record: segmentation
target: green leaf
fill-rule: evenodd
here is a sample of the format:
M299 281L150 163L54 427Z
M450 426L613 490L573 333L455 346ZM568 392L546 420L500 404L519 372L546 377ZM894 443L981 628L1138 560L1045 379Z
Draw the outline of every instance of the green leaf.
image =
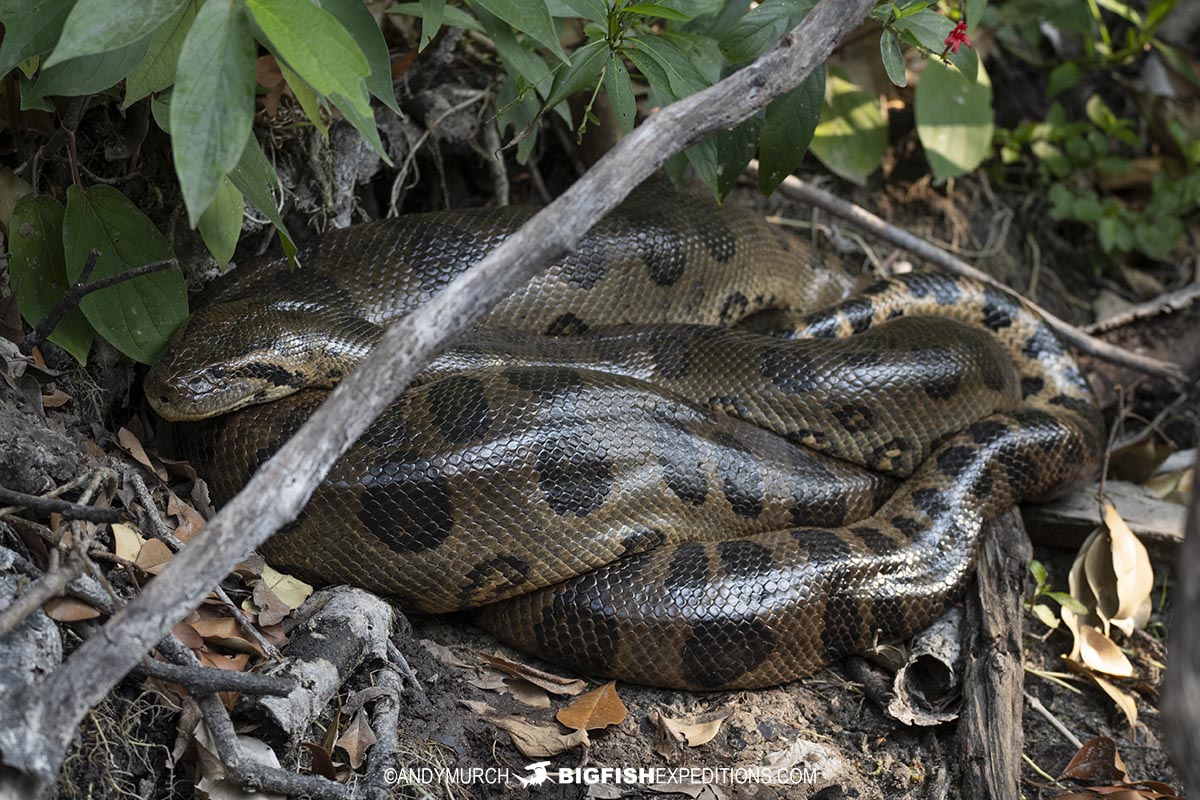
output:
M368 63L370 74L364 79L368 91L398 115L402 114L395 97L392 81L391 61L386 41L374 17L362 0L321 0L322 7L336 17L360 48Z
M1114 216L1106 216L1099 221L1097 228L1097 233L1102 250L1109 254L1127 252L1133 248L1134 242L1133 232L1122 220Z
M770 195L775 189L801 162L812 140L821 112L825 90L825 71L819 66L796 88L770 102L766 107L759 148L759 165L758 188L765 195Z
M520 77L542 97L548 96L553 81L552 72L543 59L518 41L509 24L489 12L483 6L476 9L486 33L496 46L497 53L508 74L514 78ZM569 124L571 120L569 109L562 104L554 108Z
M1060 619L1049 606L1042 604L1035 604L1032 608L1032 610L1039 620L1049 628L1056 629L1060 623Z
M563 0L563 5L575 12L579 17L599 23L606 23L608 14L605 0Z
M445 6L443 12L442 23L448 26L461 28L468 31L483 32L483 28L477 20L465 11L454 6ZM417 17L427 21L425 3L410 2L406 3L399 3L388 8L386 13L403 14Z
M24 319L33 327L42 320L69 289L63 247L63 226L64 208L54 198L30 193L17 200L10 222L9 269L19 309ZM48 339L67 350L81 365L86 363L94 332L80 309L68 311Z
M160 26L176 14L187 0L78 0L67 19L57 44L45 63L46 67L75 58L120 49L150 35Z
M543 0L472 0L477 4L511 25L554 53L561 60L566 62L568 58L559 41L559 37L552 18Z
M756 152L763 122L761 116L752 116L731 130L718 133L715 137L718 162L717 190L719 198L724 199L730 192Z
M718 190L719 164L716 138L710 136L687 148L683 154L700 180L717 196Z
M445 16L446 0L421 0L422 20L421 36L419 46L419 51L423 51L437 34L443 22Z
M170 246L150 221L120 191L105 185L97 185L86 192L75 185L68 188L63 237L68 279L75 282L78 278L92 249L101 252L91 279L97 281L119 275L139 266L174 257ZM142 363L152 363L187 314L186 285L178 266L139 277L86 295L79 305L92 326L121 352Z
M1077 85L1082 76L1082 72L1078 64L1068 61L1060 64L1050 71L1047 80L1046 97L1050 99Z
M76 0L4 0L0 5L0 22L4 23L5 30L0 46L0 76L4 75L19 64L31 58L45 56L53 49Z
M170 116L174 162L191 224L195 226L217 191L221 178L237 164L250 136L254 111L255 71L255 47L248 20L241 5L227 0L208 0L199 11L183 45L177 68L177 82L171 99Z
M652 3L637 3L619 9L617 13L635 15L651 18L658 18L667 20L685 22L693 18L689 15L663 5Z
M882 61L889 80L895 85L902 88L907 85L905 61L900 48L898 38L892 29L886 27L881 34L880 44Z
M964 9L965 20L968 24L968 33L973 33L979 25L982 19L987 6L987 0L965 0Z
M936 59L930 59L915 92L914 106L917 132L933 171L935 180L940 181L965 173L977 167L990 152L994 129L991 86L985 68L980 64L978 81L972 83L960 72L946 66Z
M669 83L674 100L680 99L708 87L710 83L689 58L687 54L671 41L660 37L641 37L636 40L637 49L643 52L657 63Z
M1090 613L1088 608L1081 602L1073 596L1065 592L1051 591L1044 594L1057 602L1063 607L1072 612L1078 615L1085 616Z
M54 96L80 96L94 94L110 88L126 77L143 58L150 44L150 36L123 48L95 55L84 56L43 69L33 83L22 82L21 97L22 108L42 107L43 98Z
M328 135L327 127L321 117L319 101L314 90L282 62L277 62L281 74L297 101L306 117L323 135Z
M1140 222L1134 227L1133 236L1139 250L1152 258L1165 261L1169 259L1171 252L1180 242L1183 238L1185 230L1182 221L1177 217L1167 216L1151 222Z
M380 138L374 115L368 102L358 102L366 98L359 98L351 99L339 94L330 96L331 101L342 114L363 136L385 163L391 166L392 162L385 149Z
M536 142L538 129L531 126L540 113L539 104L530 92L518 98L516 82L511 76L506 75L498 88L496 100L497 114L497 125L502 133L511 127L518 133L528 130L528 134L523 137L517 145L517 161L521 164L526 163Z
M1029 565L1029 570L1035 581L1038 588L1045 586L1047 582L1048 574L1046 567L1039 561L1033 558Z
M720 48L730 62L735 64L756 58L769 48L786 32L797 25L815 4L815 0L765 0L732 26L719 43Z
M607 42L599 40L591 42L576 50L572 55L568 64L557 71L546 102L547 108L552 108L572 95L586 88L594 88L600 79L600 74L610 53Z
M944 42L956 24L940 14L928 9L923 9L914 14L902 17L894 23L895 28L901 32L909 35L916 44L936 53L941 53L945 46Z
M865 92L846 78L840 70L831 70L827 79L826 94L819 123L814 133L810 147L814 155L835 174L863 186L867 177L879 167L886 149L888 136L887 123L876 97Z
M619 126L623 133L628 133L633 129L636 119L636 102L633 92L629 73L620 54L612 53L609 58L604 77L605 90L618 120Z
M363 82L372 69L359 46L333 15L308 0L245 0L246 8L274 50L292 70L322 95L329 97L339 95L354 105L361 114L370 115L370 108Z
M228 177L247 199L272 222L278 233L284 253L289 260L293 259L298 250L288 231L278 208L273 192L280 182L273 166L268 160L256 138L251 135L236 167L230 172Z
M122 110L154 92L163 91L175 82L176 66L185 38L195 19L199 6L199 0L188 0L175 16L162 25L153 35L146 55L126 80L126 91Z
M241 232L244 207L243 195L228 177L224 177L213 201L200 218L198 229L205 244L218 264L223 267L229 263L233 256Z

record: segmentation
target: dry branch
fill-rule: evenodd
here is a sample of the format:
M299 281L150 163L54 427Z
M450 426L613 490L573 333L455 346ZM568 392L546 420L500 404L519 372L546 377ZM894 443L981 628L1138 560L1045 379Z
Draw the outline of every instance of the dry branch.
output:
M207 526L203 537L176 557L132 602L108 621L102 633L84 642L44 685L41 720L25 732L25 748L45 749L41 769L24 773L8 769L0 771L0 796L34 796L53 779L80 720L176 623L201 601L214 585L280 527L296 518L331 466L433 357L471 327L495 304L578 244L583 235L666 160L707 135L732 128L799 83L826 59L835 45L867 16L874 0L823 0L762 58L711 87L668 106L627 136L566 192L525 224L520 230L416 312L392 325L359 368L335 389L328 400Z
M812 205L849 222L875 236L952 273L984 282L1012 295L1036 312L1066 342L1080 351L1119 365L1186 383L1188 378L1179 365L1137 354L1091 336L1016 293L1009 287L917 235L899 228L863 208L815 187L791 175L779 185L780 191L792 199ZM750 171L757 173L757 162L751 162Z

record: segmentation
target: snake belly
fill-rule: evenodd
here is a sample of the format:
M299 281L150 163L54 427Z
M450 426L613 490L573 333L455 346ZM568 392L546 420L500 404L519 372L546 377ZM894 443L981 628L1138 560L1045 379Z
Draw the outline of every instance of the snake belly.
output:
M881 281L838 303L847 283L816 272L801 242L780 237L752 217L702 201L654 193L609 218L572 254L500 306L481 328L437 361L340 459L296 523L263 546L271 562L325 582L347 582L395 597L408 609L435 613L469 608L478 622L518 648L587 672L644 684L691 689L749 688L786 682L846 654L913 634L955 600L970 576L983 524L1019 501L1046 499L1091 477L1099 462L1102 427L1084 376L1047 326L1009 294L963 279L917 273ZM147 393L159 413L192 422L173 427L178 449L209 476L215 498L227 498L293 433L390 320L411 310L518 226L525 212L499 211L425 216L345 229L307 253L305 269L294 274L264 263L217 290L147 378ZM788 336L765 336L735 326L766 308L786 310L796 321Z

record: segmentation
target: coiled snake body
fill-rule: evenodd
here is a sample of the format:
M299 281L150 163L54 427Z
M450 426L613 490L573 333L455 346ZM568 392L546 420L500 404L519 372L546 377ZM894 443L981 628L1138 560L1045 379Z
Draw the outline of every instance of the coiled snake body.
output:
M982 524L1021 500L1048 498L1093 475L1103 430L1083 375L1047 326L1006 292L961 279L919 273L883 280L847 299L848 280L813 268L805 247L752 217L694 195L640 192L596 228L571 255L497 307L478 330L437 361L340 460L297 522L263 547L270 561L327 582L347 582L396 597L408 608L431 613L471 608L479 622L518 647L592 673L653 685L701 689L765 686L791 680L839 656L913 634L955 599L970 576ZM272 261L248 267L211 293L147 377L146 393L160 415L201 422L174 426L179 446L209 477L216 497L228 497L300 424L378 336L382 325L416 307L520 225L529 212L500 209L413 216L333 232L304 254L298 271Z

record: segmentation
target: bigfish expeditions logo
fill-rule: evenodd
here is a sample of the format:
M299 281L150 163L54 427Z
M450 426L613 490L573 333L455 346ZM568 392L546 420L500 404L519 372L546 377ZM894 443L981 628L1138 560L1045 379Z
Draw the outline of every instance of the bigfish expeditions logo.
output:
M775 768L758 766L744 767L620 767L594 766L550 769L550 760L529 763L524 769L525 775L505 767L409 767L385 770L385 778L390 785L425 785L447 783L462 785L475 784L517 786L531 790L548 785L565 785L588 786L594 784L617 784L633 786L680 786L749 784L814 784L822 779L821 770L807 767Z
M546 782L550 778L547 769L550 763L549 761L542 761L528 765L525 769L533 773L528 777L520 776L516 776L519 783L524 787L538 786Z

